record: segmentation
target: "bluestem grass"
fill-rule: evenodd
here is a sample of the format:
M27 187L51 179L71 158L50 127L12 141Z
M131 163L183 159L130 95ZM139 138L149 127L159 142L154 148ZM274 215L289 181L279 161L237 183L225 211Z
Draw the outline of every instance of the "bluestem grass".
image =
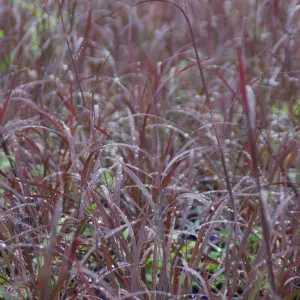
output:
M1 255L0 298L11 299L233 299L297 298L299 292L299 204L299 88L297 50L299 46L297 8L295 1L243 1L239 0L221 1L94 1L78 1L26 2L12 1L2 4L0 12L0 118L1 124L0 177L0 251Z

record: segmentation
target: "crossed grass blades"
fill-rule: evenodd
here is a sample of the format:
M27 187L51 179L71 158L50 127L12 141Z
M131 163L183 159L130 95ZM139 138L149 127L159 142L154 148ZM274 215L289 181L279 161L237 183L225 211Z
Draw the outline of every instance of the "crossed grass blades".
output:
M3 0L0 5L0 146L0 299L295 299L299 299L300 290L299 193L299 131L300 127L299 60L299 30L300 10L297 1L187 0L161 1L33 1Z

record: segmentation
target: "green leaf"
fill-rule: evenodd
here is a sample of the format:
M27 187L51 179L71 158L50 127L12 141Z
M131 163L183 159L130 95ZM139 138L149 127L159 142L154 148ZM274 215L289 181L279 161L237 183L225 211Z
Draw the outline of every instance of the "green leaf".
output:
M210 257L215 260L218 261L220 260L221 254L220 252L213 251L212 250L209 254Z
M9 160L6 158L2 158L4 159L0 160L0 170L3 171L4 171L10 168L11 166Z
M0 61L0 70L3 72L5 72L12 63L13 61L14 56L14 52L9 53L11 54L6 55L2 61Z
M85 227L83 231L83 234L91 234L92 232L91 228L89 227Z
M94 202L93 204L87 206L86 210L88 214L91 214L95 212L97 208L97 206Z
M127 227L123 232L123 236L125 240L129 237L129 231Z

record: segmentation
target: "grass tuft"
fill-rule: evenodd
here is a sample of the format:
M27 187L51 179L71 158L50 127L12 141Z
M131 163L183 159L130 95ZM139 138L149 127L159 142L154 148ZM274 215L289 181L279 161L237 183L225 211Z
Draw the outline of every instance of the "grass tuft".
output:
M299 42L299 5L294 1L244 1L240 0L182 1L175 0L117 1L21 1L3 1L0 13L0 299L225 299L300 299L300 233L299 229L300 201L300 143Z

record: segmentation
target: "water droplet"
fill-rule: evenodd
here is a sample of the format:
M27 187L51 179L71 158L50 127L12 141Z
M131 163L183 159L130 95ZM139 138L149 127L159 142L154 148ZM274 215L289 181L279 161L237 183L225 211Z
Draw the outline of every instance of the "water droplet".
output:
M52 74L48 76L49 80L54 81L55 80L55 76Z
M5 243L1 242L0 245L0 247L4 248L3 249L7 248L7 245Z

